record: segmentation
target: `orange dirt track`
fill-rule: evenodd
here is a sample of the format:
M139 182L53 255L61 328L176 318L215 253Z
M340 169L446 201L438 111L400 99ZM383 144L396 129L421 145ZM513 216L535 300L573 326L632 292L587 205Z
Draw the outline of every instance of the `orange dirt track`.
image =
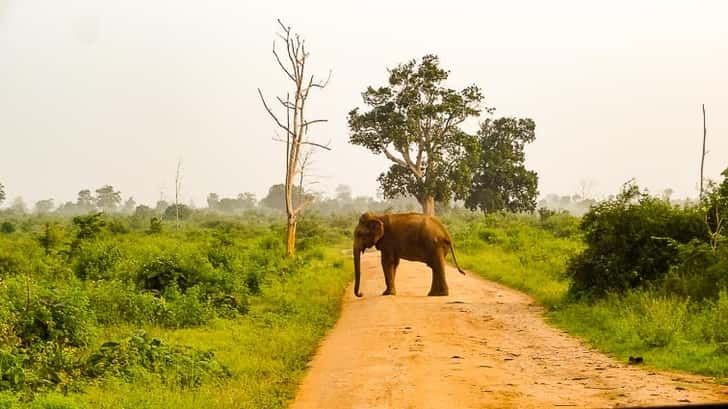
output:
M667 405L686 403L728 402L728 387L717 385L709 379L696 376L654 371L625 365L587 347L577 340L545 324L540 309L527 295L470 275L462 276L453 268L448 269L449 297L427 297L432 273L424 264L402 261L397 272L397 296L380 296L385 284L377 252L362 256L362 299L356 299L349 288L344 300L341 318L320 346L291 408L495 408L604 407Z

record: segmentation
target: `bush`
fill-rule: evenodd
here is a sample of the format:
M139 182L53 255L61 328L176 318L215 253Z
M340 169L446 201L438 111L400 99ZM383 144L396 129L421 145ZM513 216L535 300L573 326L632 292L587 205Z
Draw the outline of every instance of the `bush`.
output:
M720 290L728 287L728 248L719 247L715 252L709 244L695 240L687 244L678 246L678 260L658 286L667 294L675 294L695 300L716 299Z
M545 217L541 217L540 221L542 228L553 233L555 237L561 237L563 238L576 236L579 232L579 225L580 219L571 215L565 211L563 212L551 214Z
M176 220L178 212L179 210L179 219L184 220L189 219L193 212L193 210L189 206L182 204L176 205L172 205L167 207L164 212L164 218L167 220Z
M22 354L13 354L12 352L0 350L0 391L17 391L22 389L25 385L26 378L24 368L24 362L27 360L27 356ZM3 408L3 404L2 395L0 395L0 409Z
M86 215L77 216L72 219L73 224L77 227L77 231L76 238L77 242L83 240L91 240L96 238L101 232L106 223L102 213L95 213Z
M688 300L671 297L661 297L651 292L633 292L623 301L637 318L636 333L647 347L662 347L666 346L682 333L686 322L688 309Z
M12 324L14 335L19 338L21 344L27 346L40 342L55 342L61 345L80 346L87 344L93 331L94 316L89 305L89 299L81 288L73 286L51 288L42 286L32 281L13 279L7 281L7 286L0 295L0 302L7 306L9 312L14 320Z
M720 291L718 298L711 307L711 317L710 321L711 335L714 342L723 343L728 343L728 292L725 288Z
M181 252L174 254L165 253L160 254L143 264L138 274L138 281L141 288L154 291L161 293L171 286L175 286L183 291L201 282L211 280L213 275L213 269L208 259L198 254L191 252Z
M139 331L134 335L119 342L113 341L106 342L96 351L92 353L82 365L82 372L85 376L93 378L110 375L132 381L138 378L141 372L154 374L165 384L188 388L200 386L205 380L227 378L231 376L229 370L215 359L213 351L201 351L190 348L170 346L159 339L148 337L144 331Z
M16 275L25 275L30 274L37 270L33 262L43 258L44 254L37 244L29 241L2 240L0 243L0 277L8 277Z
M111 273L123 256L121 250L116 246L111 243L96 241L84 242L79 245L76 254L74 269L77 276L82 279L87 279L96 280L111 277Z
M115 324L127 322L138 325L149 324L161 324L169 321L170 312L166 302L149 292L140 291L133 285L116 280L102 280L95 282L87 283L86 290L98 323L104 325Z
M14 224L13 223L8 221L3 221L5 222L0 223L0 233L6 234L10 234L15 232L16 228Z
M571 293L577 295L603 295L610 291L623 291L630 288L635 288L662 278L668 271L671 265L678 260L678 246L695 239L707 240L707 230L699 209L673 207L669 202L640 193L636 185L628 185L616 199L602 202L592 207L584 217L580 225L587 247L585 251L571 260L567 269L572 278Z
M193 286L187 290L184 294L180 293L175 287L168 288L164 295L168 307L169 313L167 320L163 324L169 327L186 327L197 326L206 323L214 317L214 312L211 306L203 292L199 286Z
M162 220L156 217L152 217L150 220L150 225L148 230L146 231L150 234L161 234L163 230Z

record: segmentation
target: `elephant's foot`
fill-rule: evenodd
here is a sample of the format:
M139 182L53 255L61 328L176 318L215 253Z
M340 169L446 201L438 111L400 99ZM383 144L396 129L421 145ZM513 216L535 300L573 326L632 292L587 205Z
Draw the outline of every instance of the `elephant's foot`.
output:
M444 290L430 290L430 293L429 291L428 296L448 296L449 294L448 290L446 289Z
M387 288L382 294L383 296L390 295L396 295L396 291L395 289L391 289Z

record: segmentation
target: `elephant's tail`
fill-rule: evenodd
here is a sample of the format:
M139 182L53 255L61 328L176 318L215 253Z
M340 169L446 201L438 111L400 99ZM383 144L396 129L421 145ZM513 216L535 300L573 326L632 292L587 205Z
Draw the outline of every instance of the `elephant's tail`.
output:
M460 268L458 263L456 257L452 241L450 241L449 244L450 249L452 254L455 265L460 273L464 275L466 274L465 271Z

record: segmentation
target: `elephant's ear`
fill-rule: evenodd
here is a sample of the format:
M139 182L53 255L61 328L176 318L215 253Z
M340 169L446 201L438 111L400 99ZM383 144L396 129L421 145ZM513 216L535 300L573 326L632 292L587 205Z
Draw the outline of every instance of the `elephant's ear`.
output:
M369 226L368 226L373 236L373 241L375 244L383 237L384 233L384 229L383 222L377 218L373 218L367 222Z

